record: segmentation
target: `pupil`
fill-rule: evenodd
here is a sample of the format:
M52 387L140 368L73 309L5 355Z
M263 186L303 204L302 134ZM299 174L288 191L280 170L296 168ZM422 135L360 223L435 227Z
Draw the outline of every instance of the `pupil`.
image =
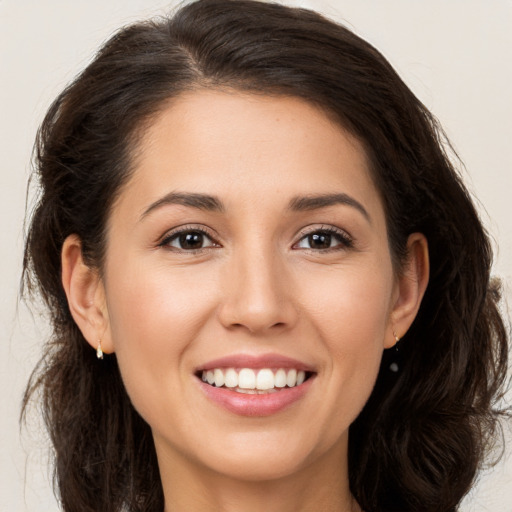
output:
M331 235L327 234L320 234L316 233L318 234L313 234L309 236L309 239L310 247L315 248L323 249L328 248L331 246Z
M196 232L191 232L193 233L188 233L180 235L179 240L180 244L183 249L196 249L202 247L203 239L203 234Z

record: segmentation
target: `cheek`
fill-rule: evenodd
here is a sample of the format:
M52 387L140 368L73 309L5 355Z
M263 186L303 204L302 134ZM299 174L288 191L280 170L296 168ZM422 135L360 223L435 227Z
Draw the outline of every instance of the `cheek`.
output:
M184 361L182 355L193 343L205 322L212 307L207 284L208 280L197 279L192 272L183 270L170 272L164 265L131 265L128 260L109 270L107 284L107 290L110 331L125 386L135 406L142 403L151 406L151 390L158 389L167 384L172 386L180 377L181 365Z
M178 335L183 331L187 332L195 327L199 328L201 315L208 307L210 296L209 292L211 279L202 278L201 272L184 268L170 270L165 264L156 264L150 260L146 264L138 262L131 265L129 261L118 266L109 273L107 296L110 321L117 350L125 344L124 337L145 346L149 344L157 344L161 340L174 341L181 339Z
M311 305L310 309L312 317L316 319L319 328L324 334L326 341L333 342L333 349L352 351L362 349L362 345L377 344L382 348L383 337L390 317L393 286L393 278L391 270L387 271L384 263L379 270L376 265L356 266L348 267L339 272L335 272L317 277L314 287L310 286L303 294Z
M351 402L349 408L353 409L356 415L372 391L379 369L389 324L393 289L393 275L389 264L389 271L385 272L381 267L377 272L377 266L367 266L363 271L359 268L348 269L336 276L327 276L317 280L317 284L308 295L310 318L320 336L327 354L330 367L327 369L336 383L337 388L343 395L342 399ZM350 393L343 392L350 388Z

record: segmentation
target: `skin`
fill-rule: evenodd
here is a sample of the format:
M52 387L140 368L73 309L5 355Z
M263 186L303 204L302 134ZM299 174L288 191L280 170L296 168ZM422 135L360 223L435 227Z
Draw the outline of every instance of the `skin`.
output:
M202 90L182 95L168 104L148 127L137 154L136 169L114 206L109 220L106 263L101 276L82 262L80 240L71 235L62 247L63 282L75 321L94 350L100 338L104 353L116 352L125 386L135 407L152 428L168 511L359 511L349 492L347 459L348 429L372 392L383 351L395 343L394 332L403 336L415 317L428 280L427 240L419 233L409 236L407 260L401 275L394 274L382 201L369 173L366 156L360 143L317 108L297 98L257 96L233 91ZM286 409L268 417L242 417L220 407L201 394L194 369L213 359L239 353L256 355L268 352L292 357L313 366L317 375L305 397ZM222 212L162 201L168 193L210 194L223 203ZM341 203L298 211L289 207L295 197L343 193L360 205ZM200 250L182 249L173 235L177 227L207 231ZM311 234L328 228L336 230L325 249L311 245Z

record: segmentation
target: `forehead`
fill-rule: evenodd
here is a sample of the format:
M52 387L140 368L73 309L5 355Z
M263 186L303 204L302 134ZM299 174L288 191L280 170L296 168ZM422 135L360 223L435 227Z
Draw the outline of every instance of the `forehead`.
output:
M155 200L159 194L172 191L206 192L225 198L227 203L237 199L271 198L288 202L289 198L306 194L341 192L358 196L380 209L380 200L370 175L366 154L360 142L319 108L301 99L293 97L259 95L236 91L200 90L185 93L170 101L147 125L139 144L134 173L119 199L139 200L140 205L131 204L136 209Z

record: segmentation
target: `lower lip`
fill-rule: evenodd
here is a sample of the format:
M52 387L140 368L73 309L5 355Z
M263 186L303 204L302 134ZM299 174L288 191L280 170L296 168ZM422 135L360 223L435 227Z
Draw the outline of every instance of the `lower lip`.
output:
M283 388L279 391L266 394L248 394L232 391L226 388L218 388L205 383L199 379L201 388L208 398L217 404L231 412L243 416L269 416L284 410L301 399L308 391L311 387L314 376L312 376L302 384L291 388Z

